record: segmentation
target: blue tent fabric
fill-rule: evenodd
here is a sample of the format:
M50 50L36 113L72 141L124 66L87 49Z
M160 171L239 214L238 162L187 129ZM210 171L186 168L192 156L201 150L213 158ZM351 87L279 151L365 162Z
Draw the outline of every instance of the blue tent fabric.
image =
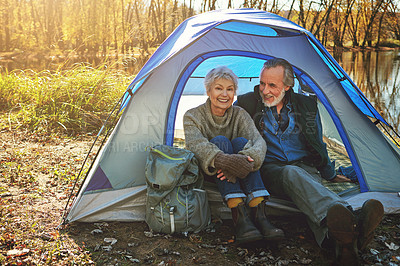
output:
M90 181L88 185L85 190L86 192L91 191L99 190L104 189L110 189L113 187L112 186L109 180L103 170L99 167L94 175L94 176Z
M279 27L293 30L299 32L305 31L303 28L294 23L275 14L269 13L262 11L250 9L233 9L235 10L216 11L208 12L185 20L160 46L154 53L148 61L139 72L133 81L134 83L140 80L155 68L185 47L210 30L221 24L229 21L233 21L232 17L234 16L236 21L246 21L256 23L265 24L265 20L271 20L276 27ZM237 25L238 24L232 24L232 28L226 25L225 29L234 31ZM255 34L260 27L256 26L252 27L249 23L248 28L252 29ZM261 36L265 35L265 31L261 33L259 29L258 34ZM187 32L186 28L190 28L191 30Z

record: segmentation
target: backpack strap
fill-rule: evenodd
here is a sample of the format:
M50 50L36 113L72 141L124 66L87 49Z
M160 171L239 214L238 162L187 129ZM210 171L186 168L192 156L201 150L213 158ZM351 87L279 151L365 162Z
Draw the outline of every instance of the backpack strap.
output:
M173 234L175 231L175 220L174 215L175 207L173 206L169 208L170 219L171 233L169 234Z

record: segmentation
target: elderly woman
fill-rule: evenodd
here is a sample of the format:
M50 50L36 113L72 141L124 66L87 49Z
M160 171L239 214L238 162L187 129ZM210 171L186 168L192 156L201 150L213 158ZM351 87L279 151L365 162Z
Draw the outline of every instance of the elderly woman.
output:
M207 101L203 104L186 112L183 119L184 125L186 148L192 151L198 159L202 170L209 176L213 177L224 200L231 209L237 243L244 243L262 239L272 240L284 237L283 231L272 226L267 220L265 200L269 197L269 193L265 188L258 170L261 166L266 152L266 144L257 130L251 118L245 110L237 106L232 106L238 85L237 76L228 68L223 66L212 69L206 76L204 82L208 97ZM250 207L250 218L245 206Z

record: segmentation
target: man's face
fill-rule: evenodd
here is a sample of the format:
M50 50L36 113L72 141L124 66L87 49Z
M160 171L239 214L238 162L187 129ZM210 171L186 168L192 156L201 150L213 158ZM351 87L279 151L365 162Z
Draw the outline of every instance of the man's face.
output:
M290 87L284 85L283 81L284 77L284 69L281 65L276 67L263 70L260 75L260 84L259 88L262 99L265 106L270 107L274 106L281 107L283 106L283 100L285 93Z

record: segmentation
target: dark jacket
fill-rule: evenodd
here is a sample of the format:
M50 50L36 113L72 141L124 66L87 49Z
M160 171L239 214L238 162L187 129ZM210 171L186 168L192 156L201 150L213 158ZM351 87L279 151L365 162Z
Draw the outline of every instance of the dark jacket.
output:
M318 111L317 102L311 97L295 93L291 88L287 93L285 97L289 97L292 104L296 119L296 123L298 123L307 142L306 145L310 154L304 161L316 167L321 173L324 178L329 179L334 177L335 173L327 152L326 145L322 140L322 133L316 124L321 122L316 120ZM263 136L263 118L265 108L259 92L259 87L258 85L254 87L254 92L250 92L240 96L239 95L235 104L245 109L253 119L256 126Z

